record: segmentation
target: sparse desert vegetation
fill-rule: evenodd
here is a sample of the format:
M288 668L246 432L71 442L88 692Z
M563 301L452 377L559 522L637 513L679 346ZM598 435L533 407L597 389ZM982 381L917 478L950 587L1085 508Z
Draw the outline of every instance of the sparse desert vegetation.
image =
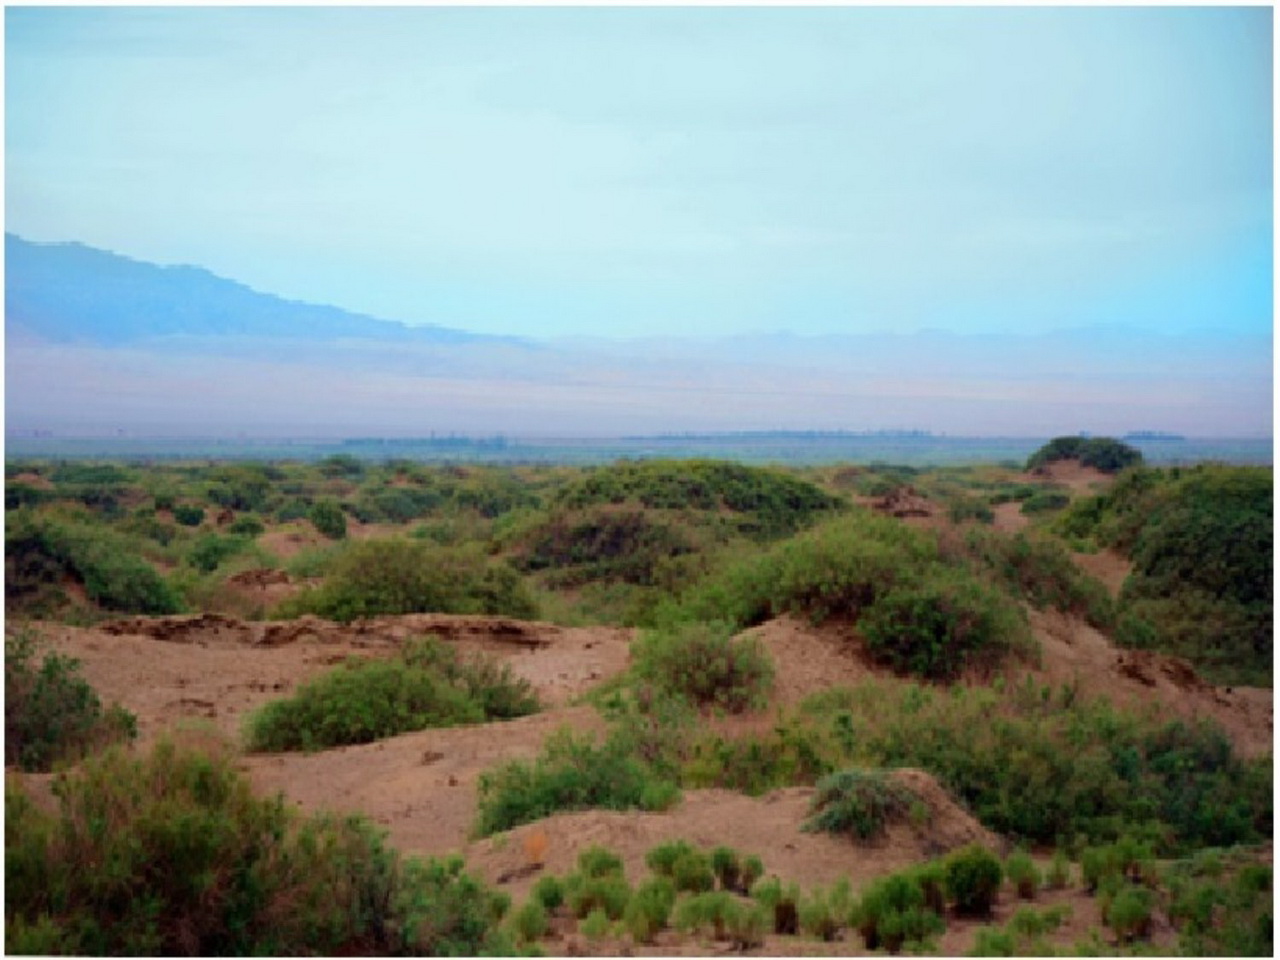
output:
M338 455L310 463L123 463L12 461L6 464L6 950L11 953L163 954L460 953L866 953L1272 954L1272 470L1260 467L1144 467L1122 443L1059 438L1022 466L758 468L708 460L625 462L600 467L432 465Z

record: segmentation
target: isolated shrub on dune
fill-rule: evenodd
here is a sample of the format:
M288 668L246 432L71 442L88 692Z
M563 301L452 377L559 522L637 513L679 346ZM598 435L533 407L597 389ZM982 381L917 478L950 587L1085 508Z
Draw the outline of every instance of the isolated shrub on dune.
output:
M904 818L910 806L917 798L911 790L890 780L883 771L845 770L830 775L819 781L810 808L810 817L801 828L810 832L821 831L838 834L847 834L858 840L866 840L882 834L891 820Z
M536 605L516 571L500 562L490 561L478 550L453 550L421 542L395 538L354 543L333 560L322 587L303 592L277 609L277 617L310 613L344 622L363 617L424 612L502 615L525 618L536 617Z
M984 847L974 844L952 853L945 861L946 885L948 894L959 914L984 917L989 916L1003 879L1003 872L999 859Z
M364 743L413 730L521 716L535 711L539 706L528 682L485 661L461 661L451 649L431 639L408 645L396 660L352 659L343 666L301 685L293 697L270 702L250 717L246 726L250 750L311 750L340 745Z
M733 637L733 627L725 622L682 624L673 628L646 632L636 643L633 655L636 675L659 689L681 696L698 705L713 706L735 713L762 706L773 683L774 666L757 638Z

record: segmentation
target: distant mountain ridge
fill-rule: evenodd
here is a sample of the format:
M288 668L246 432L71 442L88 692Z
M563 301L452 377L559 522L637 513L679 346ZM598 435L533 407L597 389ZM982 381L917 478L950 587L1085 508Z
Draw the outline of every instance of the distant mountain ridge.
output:
M78 243L38 243L5 233L5 304L7 333L49 342L114 346L178 336L239 337L325 341L352 339L389 342L454 344L477 342L516 342L516 338L487 336L433 324L410 326L328 306L292 301L257 291L199 267L156 265Z

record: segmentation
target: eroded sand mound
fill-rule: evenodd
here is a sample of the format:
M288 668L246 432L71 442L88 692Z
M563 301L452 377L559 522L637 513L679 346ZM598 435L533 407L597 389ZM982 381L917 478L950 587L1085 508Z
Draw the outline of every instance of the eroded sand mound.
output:
M1027 611L1043 652L1042 667L1028 672L1054 685L1077 683L1083 696L1104 696L1122 708L1151 707L1166 715L1191 720L1205 717L1219 723L1242 756L1251 757L1271 752L1273 741L1273 691L1259 688L1212 686L1197 675L1191 665L1181 658L1149 651L1125 650L1115 647L1107 637L1083 621L1056 611Z
M1086 494L1100 492L1114 482L1114 475L1105 473L1095 468L1083 465L1078 459L1064 459L1049 462L1038 467L1025 476L1031 480L1050 480L1066 487L1076 494Z
M643 858L656 845L679 838L707 849L726 844L743 854L755 853L762 858L767 872L807 888L848 877L855 889L873 878L976 841L999 851L1003 843L960 808L928 773L918 770L901 770L892 775L919 795L930 815L919 827L904 822L890 826L882 838L860 843L850 837L801 831L801 826L808 817L814 789L802 787L775 790L757 798L719 789L685 791L683 802L663 813L592 811L560 814L469 845L466 851L467 862L475 872L510 891L519 900L543 872L564 875L575 868L578 855L590 846L603 845L622 857L628 878L635 883L649 874Z
M106 702L119 702L138 716L141 737L146 741L177 721L193 717L210 721L227 736L237 737L245 715L269 700L288 695L298 684L352 656L390 656L409 638L433 634L467 652L482 652L508 663L516 674L528 679L547 706L563 705L603 679L625 669L629 655L630 631L611 628L569 628L497 617L471 617L430 614L378 618L345 625L310 617L280 622L256 622L215 614L121 619L89 629L55 625L38 627L53 649L81 660L83 674Z

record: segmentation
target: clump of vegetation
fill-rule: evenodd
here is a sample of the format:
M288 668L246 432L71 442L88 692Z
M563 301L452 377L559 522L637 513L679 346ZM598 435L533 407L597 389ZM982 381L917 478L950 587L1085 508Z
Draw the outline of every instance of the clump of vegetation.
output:
M536 605L517 572L504 563L491 561L478 551L453 550L403 538L357 542L332 559L323 586L302 592L276 609L276 616L285 618L309 613L346 623L361 617L426 612L502 615L531 619L537 616Z
M647 879L635 889L623 913L623 922L634 940L639 943L651 943L658 932L667 926L676 898L676 889L670 879L660 876Z
M1064 548L1056 541L1043 536L1030 536L1021 532L1010 536L997 531L969 530L961 541L951 543L946 546L956 557L969 563L978 574L993 578L1008 591L1039 609L1051 608L1084 616L1090 624L1101 629L1110 629L1115 623L1115 606L1104 586L1081 571Z
M776 876L757 882L751 891L752 898L759 902L772 918L772 927L775 934L782 935L795 935L799 929L799 905L801 897L798 885L794 883L784 885Z
M247 728L248 749L265 751L322 749L340 745L364 743L414 730L520 716L537 711L538 703L528 682L512 675L508 666L499 667L488 661L460 659L453 649L431 638L407 645L395 660L352 659L341 667L302 685L293 697L268 703L249 718Z
M932 577L920 583L892 588L879 597L858 622L870 652L879 660L902 672L933 680L952 680L968 666L993 667L1017 645L1018 632L1025 626L1015 611L1011 610L1006 599L973 578L954 570Z
M631 889L625 878L621 859L611 851L599 846L593 846L579 854L578 869L564 880L565 901L571 913L580 919L589 917L593 913L600 910L608 920L622 920L632 894Z
M947 893L959 914L984 917L989 916L1003 879L1003 872L999 859L984 847L975 844L954 852L945 861L945 880Z
M1114 473L1129 467L1141 465L1143 460L1141 452L1125 443L1106 437L1089 438L1078 436L1063 436L1055 438L1031 455L1026 464L1026 470L1031 471L1055 461L1070 459L1079 460L1082 464L1106 473Z
M136 718L117 704L104 710L96 691L78 674L79 662L51 651L36 662L38 644L35 634L27 630L18 630L5 636L5 757L25 771L48 771L58 761L76 759L94 749L136 737Z
M1068 506L1071 499L1068 493L1060 491L1042 491L1033 495L1022 502L1021 513L1028 516L1060 510Z
M945 928L941 915L942 905L931 903L917 875L911 872L900 872L872 881L848 912L850 925L857 930L869 950L887 949L896 953L906 945L922 946L932 937L942 933Z
M1014 887L1019 897L1026 899L1034 899L1043 881L1043 877L1030 856L1024 851L1015 851L1006 858L1004 865L1004 873Z
M982 584L961 561L942 551L936 537L867 511L856 511L734 563L688 592L679 607L666 613L674 619L726 620L741 628L783 613L798 613L818 622L836 616L858 621L875 654L897 668L944 680L970 665L991 665L1009 654L1032 655L1035 645L1020 609L1012 599Z
M821 831L849 835L855 839L864 841L882 835L890 821L905 818L911 806L919 798L908 788L890 780L884 771L848 769L835 773L818 782L816 793L811 803L810 818L802 825L803 830L811 832Z
M565 506L579 508L599 504L636 502L653 509L724 511L734 516L741 532L766 536L784 535L804 527L821 514L841 508L843 501L804 481L777 470L720 461L700 460L650 460L635 462L626 461L588 471L583 478L565 489L557 498Z
M1105 495L1076 502L1056 523L1065 536L1108 545L1131 557L1135 568L1122 589L1120 604L1127 614L1127 629L1117 634L1117 641L1133 640L1185 657L1215 683L1272 684L1274 575L1273 478L1270 468L1214 466L1189 469L1137 470L1124 475Z
M1018 956L1052 956L1057 952L1045 938L1062 925L1070 914L1070 908L1065 904L1037 911L1028 907L1020 908L1003 928L983 927L976 932L974 948L967 955L977 957Z
M482 775L479 782L478 815L474 833L484 836L542 818L559 811L597 808L618 810L633 809L657 810L667 808L680 797L675 785L656 776L645 764L635 758L626 739L615 736L598 746L591 737L580 738L564 728L549 739L541 755L532 762L512 761Z
M127 539L109 528L81 519L40 514L19 510L6 516L5 547L6 575L5 579L6 607L13 611L43 612L66 601L60 583L68 577L82 584L89 599L103 608L127 613L160 614L175 613L183 609L177 595L153 567L140 557Z
M54 784L59 812L46 814L14 783L6 783L5 950L12 954L148 955L465 954L510 950L495 926L503 899L463 872L461 860L402 861L371 825L359 817L298 819L279 799L255 799L230 755L164 741L142 758L114 748Z
M307 518L319 533L330 539L344 539L347 534L347 526L346 517L339 503L332 499L321 499L311 505L307 513Z
M773 684L774 672L773 664L757 639L749 637L734 638L731 624L717 622L688 623L644 633L633 648L634 674L640 681L651 684L660 695L682 697L699 706L712 706L734 713L762 707Z

